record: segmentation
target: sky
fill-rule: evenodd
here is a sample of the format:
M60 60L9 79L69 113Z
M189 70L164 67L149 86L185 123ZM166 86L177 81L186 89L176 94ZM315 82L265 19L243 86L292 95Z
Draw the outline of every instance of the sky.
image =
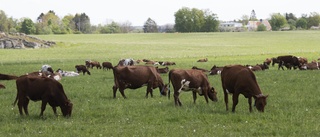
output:
M252 10L254 10L258 19L269 19L271 14L276 13L284 14L285 13L292 13L297 17L301 17L302 14L309 14L312 12L320 13L320 0L264 0L266 1L258 0L89 0L91 1L83 0L0 0L0 10L4 11L8 17L13 17L14 19L18 19L26 17L35 21L38 16L42 13L46 14L49 10L53 10L61 19L66 15L72 15L84 13L89 16L92 25L96 25L100 24L104 25L112 22L113 21L121 23L130 22L132 26L141 26L150 18L155 21L159 25L174 24L174 14L180 9L184 7L190 8L196 8L200 10L210 10L212 13L216 14L219 20L226 21L238 20L244 15L250 16Z

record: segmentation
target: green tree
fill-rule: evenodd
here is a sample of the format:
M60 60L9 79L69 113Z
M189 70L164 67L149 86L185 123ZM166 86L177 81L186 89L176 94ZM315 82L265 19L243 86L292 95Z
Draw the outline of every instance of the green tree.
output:
M290 26L290 30L292 30L296 29L296 21L294 19L290 19L287 21L289 26Z
M204 23L201 30L203 32L216 32L220 29L218 29L219 24L218 17L216 16L217 15L208 10L207 9L204 13Z
M302 17L300 18L296 21L296 28L305 29L307 29L308 25L307 27L308 22L307 24L307 19Z
M265 25L264 24L260 24L259 26L258 24L257 31L266 31L267 30Z
M309 17L307 19L308 24L308 28L309 28L313 26L319 26L320 22L320 14L315 12L311 12L313 13L310 13Z
M158 32L158 27L155 21L150 18L148 18L143 27L144 33L153 33Z
M185 7L181 8L183 9L180 9L174 14L175 18L175 24L174 28L175 28L177 32L192 32L192 21L191 23L192 19L191 10L189 8Z
M34 34L35 32L35 26L32 20L28 18L25 18L22 23L21 25L21 29L20 32L27 34Z
M8 24L7 16L4 11L0 10L0 31L4 32L8 32L9 31Z
M271 15L271 20L270 18L269 22L272 28L272 30L276 31L280 30L283 26L287 24L286 18L282 15L279 13L275 13Z
M74 18L73 17L73 22L74 22L77 29L77 30L74 31L78 31L82 33L91 33L91 29L90 18L84 13L80 14L76 14Z

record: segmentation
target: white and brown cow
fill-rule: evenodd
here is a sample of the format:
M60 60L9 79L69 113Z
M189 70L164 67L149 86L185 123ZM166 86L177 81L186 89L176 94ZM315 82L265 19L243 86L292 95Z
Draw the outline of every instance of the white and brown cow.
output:
M116 92L118 88L123 97L126 98L124 91L126 88L135 89L139 88L143 86L147 86L146 98L150 92L152 98L153 96L153 89L158 88L159 88L160 92L162 95L166 95L166 89L167 89L166 85L164 85L163 81L160 75L157 71L155 67L151 66L140 66L136 65L138 66L117 66L113 68L114 80L115 85L113 86L113 90L114 98L116 98Z
M248 98L249 107L249 111L252 112L252 96L255 100L255 105L259 112L264 112L264 108L267 104L266 100L268 96L269 95L263 95L257 82L254 73L248 68L244 66L240 65L232 65L230 66L225 66L221 74L222 87L224 92L224 98L227 112L228 110L228 94L232 94L233 105L232 108L232 112L235 112L235 108L238 103L238 98L240 94L242 94L247 98Z
M183 91L193 91L193 95L194 103L195 103L197 96L196 97L197 92L200 96L204 96L205 99L208 104L208 97L213 101L217 101L217 97L216 95L217 93L213 87L211 87L208 79L206 74L203 71L194 69L190 69L186 70L182 69L174 69L169 72L169 95L168 95L170 98L170 81L171 81L174 91L174 99L175 105L177 105L182 106L181 102L179 98L179 94Z

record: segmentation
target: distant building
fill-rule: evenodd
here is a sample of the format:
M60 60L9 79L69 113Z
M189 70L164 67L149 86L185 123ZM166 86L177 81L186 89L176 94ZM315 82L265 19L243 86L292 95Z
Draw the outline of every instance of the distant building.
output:
M267 21L269 20L264 20L260 19L260 21L249 21L247 25L248 32L249 31L256 31L259 25L262 24L266 26L266 30L269 31L272 29L272 28L269 22Z
M221 22L219 25L219 30L222 32L233 32L237 31L238 32L243 30L242 26L243 27L242 23L232 22Z

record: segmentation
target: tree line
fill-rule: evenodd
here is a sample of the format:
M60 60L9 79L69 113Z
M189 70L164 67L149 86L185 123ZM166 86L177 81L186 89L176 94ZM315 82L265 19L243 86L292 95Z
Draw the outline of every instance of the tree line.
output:
M6 15L4 11L0 10L0 32L15 33L19 32L27 34L38 34L42 35L49 34L91 34L95 33L99 34L112 33L120 33L141 32L146 33L169 32L219 32L219 23L218 16L209 10L200 10L196 8L192 8L183 7L174 13L175 21L173 25L169 24L162 26L158 26L156 22L150 18L147 19L143 25L141 30L135 30L129 21L121 23L114 22L104 25L91 25L89 16L84 13L72 15L65 15L62 19L57 16L54 11L51 10L46 13L42 13L37 17L36 22L28 18L15 19ZM269 21L273 31L277 31L285 29L288 30L294 30L301 29L305 30L314 28L314 26L319 28L320 18L320 14L312 11L309 15L305 14L298 18L292 13L286 13L283 15L279 13L274 13L270 15ZM233 22L243 23L244 28L250 20L259 20L255 18L249 18L246 14L239 20Z

